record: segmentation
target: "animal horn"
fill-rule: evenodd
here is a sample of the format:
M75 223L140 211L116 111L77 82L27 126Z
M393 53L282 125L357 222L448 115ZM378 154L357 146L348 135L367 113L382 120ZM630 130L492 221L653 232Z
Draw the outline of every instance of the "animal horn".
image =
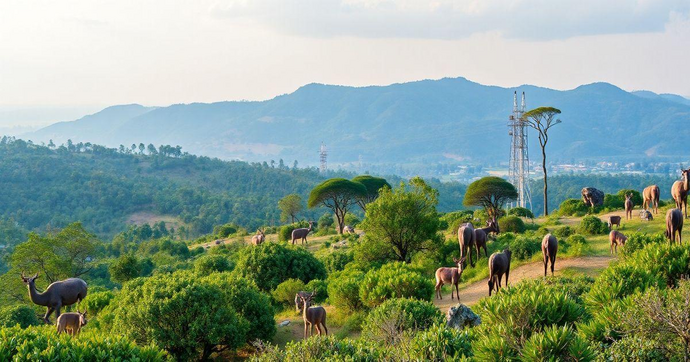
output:
M23 271L21 273L21 277L24 278L25 278L25 275Z
M35 279L39 277L39 273L37 271L33 277Z

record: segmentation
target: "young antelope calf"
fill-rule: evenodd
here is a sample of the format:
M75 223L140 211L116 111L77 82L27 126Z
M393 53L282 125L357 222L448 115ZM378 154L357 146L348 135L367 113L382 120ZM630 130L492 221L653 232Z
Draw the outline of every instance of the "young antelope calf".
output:
M436 280L436 284L435 289L437 298L442 299L442 286L446 283L451 285L451 299L453 299L453 292L455 292L459 301L459 291L458 286L463 270L463 264L465 259L464 257L460 259L453 258L453 260L457 265L457 267L442 267L437 269L435 274ZM453 291L453 285L456 288Z
M627 237L621 233L615 230L612 230L609 235L610 243L610 249L611 255L613 255L615 249L615 254L617 254L617 247L619 246L623 247L627 241Z
M86 311L83 313L78 312L74 313L75 312L64 313L59 316L57 320L57 332L59 333L64 332L72 336L75 336L79 334L81 328L87 324Z

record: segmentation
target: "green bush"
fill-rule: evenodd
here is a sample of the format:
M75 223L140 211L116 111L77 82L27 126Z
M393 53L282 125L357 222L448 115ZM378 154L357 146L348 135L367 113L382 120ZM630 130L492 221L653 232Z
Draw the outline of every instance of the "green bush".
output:
M430 302L415 299L399 298L394 298L387 300L370 312L365 319L362 328L362 335L367 339L391 343L396 342L402 338L404 332L412 332L427 329L433 325L444 321L444 316L434 304Z
M222 255L203 255L197 259L194 263L194 268L196 272L201 275L205 275L210 274L216 272L222 272L231 271L233 268L232 264L228 258Z
M431 279L423 276L407 264L400 262L395 262L384 265L378 269L374 269L367 272L359 288L359 296L365 306L372 308L378 306L386 300L392 298L414 298L426 301L431 301L434 293L434 284Z
M43 327L31 327L24 329L17 327L0 329L0 361L64 361L68 362L91 361L165 361L170 360L164 352L153 346L140 347L131 341L121 336L115 335L109 335L84 332L77 339L65 334L57 334L54 326L45 326Z
M351 312L363 309L364 307L359 295L359 287L364 278L364 273L358 270L347 270L331 274L328 279L328 293L331 305L335 306L338 309L347 312Z
M275 243L264 243L255 247L242 249L239 253L236 267L234 272L254 282L262 291L270 291L275 289L279 284L288 279L299 279L306 283L313 279L326 279L326 270L322 263L304 248Z
M305 291L305 284L301 280L297 279L288 279L277 286L275 290L271 294L276 302L283 304L288 306L293 304L296 293L301 291Z
M250 327L249 322L237 312L231 303L224 297L224 290L216 285L188 273L177 273L170 275L157 275L125 284L118 298L118 306L115 311L115 328L139 343L144 344L153 343L179 360L206 359L212 353L226 349L233 350L245 344Z
M560 327L553 326L546 327L543 333L537 333L532 335L526 342L522 351L523 361L544 361L548 360L561 361L593 361L596 355L595 351L591 348L587 341L578 336L576 332L568 325Z
M25 305L18 305L16 306L8 306L0 309L0 327L11 327L18 325L22 328L26 328L30 326L37 326L43 324L43 321L38 318L33 308Z
M134 255L129 254L123 255L116 259L111 262L109 268L109 272L113 281L120 283L124 283L132 279L139 277L141 270L138 259Z
M328 285L326 281L317 279L314 279L307 283L304 290L311 292L316 291L316 295L313 299L315 303L321 303L325 301L328 297ZM294 300L294 294L293 297Z
M385 360L387 356L385 349L363 340L353 340L348 338L339 340L332 335L320 338L310 338L303 340L289 342L284 349L271 348L264 353L252 358L253 361L277 362L288 361L375 361Z
M525 223L520 217L514 216L506 216L499 219L498 222L500 230L503 232L524 233L526 229Z
M628 238L624 247L622 251L622 256L626 257L633 254L638 251L650 244L662 244L666 241L665 237L661 234L649 235L645 233L629 233L627 236Z
M280 228L278 232L278 237L279 241L284 242L291 242L292 238L292 230L299 228L305 228L309 227L308 222L304 221L299 222L285 225Z
M587 254L591 248L589 244L583 236L578 234L571 234L565 241L559 240L562 245L558 247L564 252L568 252L572 256L578 256Z
M561 216L582 216L586 214L590 210L584 203L581 199L567 199L561 203L558 210L558 214Z
M565 239L574 234L575 230L569 226L565 226L563 227L554 229L552 233L555 236L560 240L561 239Z
M218 238L224 239L229 237L231 235L237 233L240 228L236 225L232 224L226 224L222 225L219 225L214 227L213 234Z
M409 358L418 361L436 361L459 360L464 357L472 357L472 344L474 337L469 330L461 330L447 327L443 324L436 324L428 329L414 334L409 343ZM400 360L406 360L405 356L401 356Z
M335 272L340 271L345 269L346 265L354 260L354 254L352 250L336 250L324 256L319 258L325 267L328 274L331 274Z
M92 316L96 316L111 303L115 296L111 291L103 291L99 292L94 292L88 293L85 299L80 303L84 306L86 311Z
M531 258L534 254L541 251L541 242L538 238L532 237L523 236L519 236L510 243L510 249L512 253L511 258L514 260L527 260Z
M454 232L456 232L459 227L462 223L466 223L472 221L473 217L473 212L470 210L462 210L460 211L450 212L443 215L440 218L441 225L439 227L440 230L448 230Z
M604 270L596 280L590 291L585 298L588 305L594 309L600 308L634 293L638 291L643 291L650 287L660 287L664 284L662 279L647 267L640 267L623 263L618 263Z
M334 221L334 215L329 212L325 212L318 220L319 229L325 229L333 226L335 222Z
M649 339L631 335L615 341L606 347L602 349L601 356L605 361L664 361L668 360L657 342Z
M524 217L527 218L534 219L534 215L531 210L528 209L523 207L515 207L508 210L507 215L510 216Z
M609 231L608 225L596 216L589 215L584 217L579 224L577 229L578 233L588 235L594 235L607 234Z

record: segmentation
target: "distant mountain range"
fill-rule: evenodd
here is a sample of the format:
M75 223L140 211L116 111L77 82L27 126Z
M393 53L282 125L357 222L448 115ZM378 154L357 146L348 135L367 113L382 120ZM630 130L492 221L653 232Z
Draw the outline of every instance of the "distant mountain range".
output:
M669 158L688 155L687 142L690 138L690 100L680 96L643 91L627 92L609 83L596 83L562 91L528 85L512 88L482 85L463 78L446 78L380 86L358 87L311 84L303 86L294 92L265 101L179 104L166 107L146 107L134 104L110 107L72 122L61 122L22 136L35 142L91 142L113 147L143 143L179 145L188 152L227 159L258 161L284 159L287 164L297 159L301 165L315 165L318 161L318 149L322 142L328 146L330 163L364 162L369 163L401 163L464 160L477 163L507 160L509 145L507 119L512 109L513 93L525 91L528 109L540 106L552 106L560 109L563 123L553 128L548 147L551 160L574 160L585 159L630 160ZM530 140L533 154L537 153L536 137L532 131Z

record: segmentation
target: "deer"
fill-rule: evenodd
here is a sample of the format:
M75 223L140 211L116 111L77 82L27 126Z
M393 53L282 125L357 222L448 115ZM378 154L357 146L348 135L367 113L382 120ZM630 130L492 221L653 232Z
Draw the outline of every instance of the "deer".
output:
M613 225L615 225L619 228L620 228L621 220L622 219L621 216L611 215L610 217L609 215L609 220L607 223L607 224L610 230L611 229L613 228Z
M487 220L487 228L478 228L474 230L475 236L475 245L477 253L477 261L480 257L480 249L484 248L483 249L486 257L488 258L487 241L489 233L493 232L497 234L500 232L499 229L498 224L495 220Z
M475 245L475 234L473 225L470 223L466 223L459 227L458 232L458 238L460 250L461 258L464 259L469 256L469 260L472 267L475 265L472 259L471 252Z
M612 230L609 235L610 247L610 254L613 255L615 249L615 254L617 254L617 247L619 246L623 247L627 241L627 237L623 234L618 231L614 230Z
M632 199L633 194L629 193L625 195L625 204L624 202L626 216L626 220L630 220L633 218L632 214L634 206Z
M650 185L643 190L643 209L652 208L653 206L654 213L658 215L658 206L660 198L660 188L656 185Z
M685 210L685 218L688 218L687 201L688 192L690 189L690 168L686 170L681 168L681 172L683 180L681 181L677 181L672 185L671 194L676 204L676 208L681 211Z
M295 244L295 240L300 239L301 239L302 245L309 242L307 240L307 235L312 231L313 227L313 221L309 221L309 227L307 228L302 228L294 229L292 232L292 242L293 246Z
M466 258L457 259L453 257L453 261L457 264L457 267L441 267L437 269L435 273L436 283L435 287L436 293L437 298L442 300L442 293L441 289L445 282L446 283L451 285L451 300L453 300L453 292L455 292L459 301L459 289L458 285L460 281L463 270L463 264ZM455 290L452 288L455 287Z
M501 285L501 279L504 274L505 276L505 284L508 285L508 281L510 269L511 252L508 248L500 252L496 252L491 255L488 262L489 272L488 287L489 285L489 296L491 296L492 291L495 289L497 293Z
M550 234L545 235L542 241L541 247L543 256L544 268L544 276L547 277L547 268L550 260L551 266L552 277L554 274L555 262L558 249L558 242L557 238L549 233Z
M57 319L57 334L64 332L74 337L80 333L81 328L87 324L87 317L86 319L87 312L81 313L78 309L76 313L72 312L65 313L60 315Z
M670 243L674 243L676 240L676 233L678 238L678 242L682 245L682 231L684 219L683 214L680 209L672 209L667 211L666 218L666 229L664 235L669 239Z
M304 324L304 339L308 339L308 326L311 335L313 336L313 328L315 325L320 336L322 333L321 327L323 327L326 337L328 334L328 330L326 326L326 311L322 306L310 307L312 299L316 296L316 291L312 291L312 293L305 293L303 294L297 293L302 303L302 308Z
M87 293L87 283L83 280L79 278L71 278L61 281L57 281L50 284L43 293L39 293L36 289L35 280L39 278L38 272L34 276L26 277L22 271L21 276L22 281L27 285L30 299L34 304L47 307L47 311L43 319L48 324L50 324L49 316L55 311L58 319L60 315L60 311L62 307L71 305L78 303L86 297Z
M265 234L263 230L259 229L258 229L256 235L252 236L252 244L257 245L257 246L261 244L265 241Z

